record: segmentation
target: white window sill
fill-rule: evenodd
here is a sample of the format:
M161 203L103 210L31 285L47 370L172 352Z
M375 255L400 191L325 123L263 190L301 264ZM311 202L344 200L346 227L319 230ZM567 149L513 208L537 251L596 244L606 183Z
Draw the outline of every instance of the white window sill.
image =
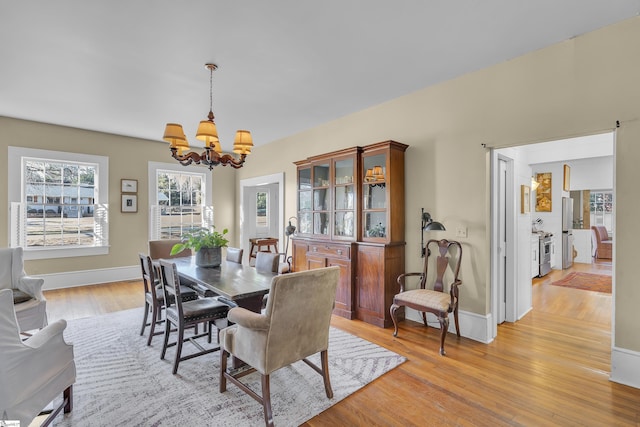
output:
M80 257L85 256L108 255L109 251L109 246L101 246L99 247L80 247L58 248L24 248L23 254L25 260L52 259L57 258Z

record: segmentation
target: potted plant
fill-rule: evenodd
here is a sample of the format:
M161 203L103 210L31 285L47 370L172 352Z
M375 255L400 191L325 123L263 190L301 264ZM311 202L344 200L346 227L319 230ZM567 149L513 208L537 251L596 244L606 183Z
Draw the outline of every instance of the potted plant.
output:
M174 245L171 251L171 255L177 254L188 248L192 249L195 253L196 257L195 261L197 266L202 267L216 267L220 265L222 260L221 247L227 247L229 240L225 237L229 230L225 228L222 232L215 231L215 225L211 231L204 228L194 230L184 233L181 242Z

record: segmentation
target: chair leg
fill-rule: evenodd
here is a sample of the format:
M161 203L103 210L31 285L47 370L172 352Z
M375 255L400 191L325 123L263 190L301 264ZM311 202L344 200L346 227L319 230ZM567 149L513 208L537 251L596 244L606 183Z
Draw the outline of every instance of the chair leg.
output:
M219 389L220 393L226 392L226 379L225 375L227 368L227 362L229 353L223 349L220 350L220 370Z
M440 346L440 355L445 356L446 354L445 350L444 349L444 344L449 324L448 313L441 317L440 316L438 317L441 329Z
M458 311L457 306L453 313L454 315L454 319L456 330L457 336L460 337L460 331L459 324Z
M159 313L159 308L157 304L153 306L151 323L150 326L150 331L149 336L147 342L147 346L151 346L152 339L155 334L155 330Z
M173 372L171 372L175 375L177 373L178 367L180 360L183 343L184 337L184 329L183 325L179 324L177 327L178 331L178 338L176 344L176 352L174 361Z
M400 307L396 304L395 303L391 305L390 310L390 314L394 325L394 329L393 336L397 338L398 331L398 327L397 323L396 312Z
M73 387L72 385L63 391L63 398L65 402L65 405L63 409L64 413L68 413L72 411L73 407Z
M321 353L322 375L323 377L326 395L330 400L333 396L333 393L330 381L329 371L328 358L328 351L324 349Z
M168 318L165 315L165 330L164 337L163 346L160 357L161 360L164 359L168 345L169 337L169 335L171 331L171 325L172 325Z
M274 426L271 404L270 388L270 384L269 375L261 375L262 393L263 409L265 420L265 426Z
M426 312L421 312L422 316L423 322L426 327L428 327L427 316L426 317Z
M144 312L143 320L142 322L142 326L140 334L142 336L144 333L146 327L148 316L150 309L149 303L145 301Z

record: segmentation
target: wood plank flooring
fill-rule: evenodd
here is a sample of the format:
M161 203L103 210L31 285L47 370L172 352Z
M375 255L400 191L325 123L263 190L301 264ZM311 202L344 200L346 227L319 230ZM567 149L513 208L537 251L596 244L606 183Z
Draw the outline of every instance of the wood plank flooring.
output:
M400 425L519 426L640 426L640 390L609 381L611 345L611 295L556 286L549 284L571 271L590 271L601 274L611 274L611 263L575 264L573 270L553 271L544 278L533 280L534 309L518 322L500 325L497 339L488 345L449 334L446 343L447 357L438 356L439 331L411 321L402 322L398 337L394 339L391 329L382 329L359 321L333 317L334 326L406 356L408 361L304 424L308 426L396 426ZM77 318L143 306L141 282L133 281L46 292L50 320ZM326 398L320 387L318 399Z

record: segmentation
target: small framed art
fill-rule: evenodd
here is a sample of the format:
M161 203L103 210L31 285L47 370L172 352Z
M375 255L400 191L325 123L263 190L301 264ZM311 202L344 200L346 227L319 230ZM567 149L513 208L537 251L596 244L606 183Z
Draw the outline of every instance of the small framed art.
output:
M138 181L134 179L121 179L121 192L124 193L137 193L137 187Z
M127 194L122 194L121 212L126 213L133 213L137 212L137 195Z
M521 213L529 213L530 211L530 204L531 200L530 193L530 187L526 185L521 185Z
M565 164L564 166L564 170L563 189L565 191L570 191L570 166Z

